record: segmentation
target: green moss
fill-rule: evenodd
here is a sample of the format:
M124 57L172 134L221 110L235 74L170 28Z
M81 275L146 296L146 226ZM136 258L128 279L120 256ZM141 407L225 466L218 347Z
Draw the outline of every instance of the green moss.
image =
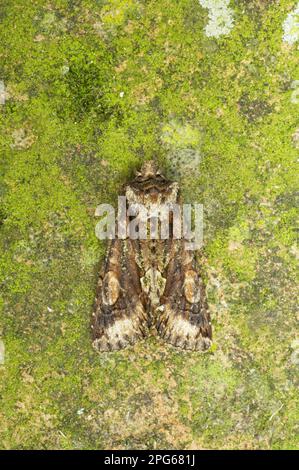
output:
M298 402L296 392L297 366L294 360L296 333L296 268L298 253L295 242L297 176L294 166L298 153L292 137L298 127L298 105L292 101L293 83L298 77L296 47L283 44L283 22L296 3L288 0L277 2L245 1L229 3L234 12L234 27L229 34L215 39L206 37L207 14L197 0L172 0L83 2L13 0L2 7L0 40L3 47L0 78L5 83L6 103L0 105L0 233L1 339L5 346L5 363L0 366L0 439L2 448L187 448L248 448L295 449ZM97 355L91 348L89 325L98 271L106 246L95 237L94 207L103 202L115 203L121 188L145 160L156 157L167 173L179 178L186 201L205 204L205 243L203 259L214 332L213 348L205 355L177 351L152 338L120 353Z

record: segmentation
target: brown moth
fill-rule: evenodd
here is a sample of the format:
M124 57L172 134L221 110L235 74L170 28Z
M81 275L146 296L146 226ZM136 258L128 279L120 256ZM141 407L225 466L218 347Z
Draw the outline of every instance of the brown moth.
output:
M128 237L124 239L116 238L110 241L105 261L99 278L92 321L93 347L100 351L118 350L132 344L148 335L152 328L167 342L174 346L189 350L206 350L210 347L212 334L210 318L204 285L200 273L200 268L196 260L195 252L185 249L184 240L173 238L170 219L170 235L168 239L132 239ZM162 175L153 162L146 162L135 178L125 189L127 204L142 204L147 207L153 204L165 204L180 203L178 183L169 181Z

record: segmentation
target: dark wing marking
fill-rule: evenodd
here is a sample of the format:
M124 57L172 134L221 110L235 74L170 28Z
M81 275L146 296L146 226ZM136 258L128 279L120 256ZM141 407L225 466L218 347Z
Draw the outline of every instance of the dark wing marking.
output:
M194 252L186 251L182 240L173 240L170 255L170 260L166 270L166 282L165 289L162 296L160 305L157 309L157 320L156 325L158 332L163 339L173 345L184 349L197 350L204 350L208 349L211 343L212 332L211 327L210 316L203 282L199 272L199 267L195 261Z
M92 325L93 345L95 349L102 351L118 350L136 342L139 339L144 337L148 331L146 307L147 303L141 288L139 269L135 260L135 245L134 241L117 239L111 241L108 251L104 268L98 283L94 312L92 318Z

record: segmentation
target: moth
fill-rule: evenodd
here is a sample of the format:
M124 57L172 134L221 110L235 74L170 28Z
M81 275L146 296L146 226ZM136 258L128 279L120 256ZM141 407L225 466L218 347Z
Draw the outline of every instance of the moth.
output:
M116 235L115 239L110 240L105 260L99 277L92 320L92 335L94 348L99 351L110 351L122 349L145 337L152 331L156 333L168 343L179 348L202 351L208 349L211 344L212 330L204 283L201 274L195 251L187 250L183 239L178 239L173 236L173 222L170 217L169 223L170 227L168 239L133 239L128 236L121 238ZM173 182L164 177L154 162L150 161L145 163L134 179L125 188L127 205L141 204L146 207L177 203L181 204L180 190L177 182Z

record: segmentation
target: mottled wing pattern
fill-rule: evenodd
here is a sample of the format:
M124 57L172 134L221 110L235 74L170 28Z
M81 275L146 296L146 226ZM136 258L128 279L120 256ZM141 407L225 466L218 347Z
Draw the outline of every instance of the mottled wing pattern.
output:
M160 306L157 309L157 329L159 334L165 341L170 343L174 346L190 350L205 350L210 347L212 335L210 316L204 286L198 265L194 256L194 252L185 250L183 240L173 240L170 255L170 260L166 270L166 282L165 289L161 298Z
M93 346L100 351L108 351L121 349L135 342L146 335L148 330L148 320L146 312L146 299L142 291L140 280L140 272L135 260L135 242L128 239L124 240L115 239L111 241L106 257L106 261L99 279L95 303L95 307L92 318L92 324Z
M173 222L170 217L171 233L169 240L148 240L144 241L127 239L123 240L117 239L111 241L102 273L99 280L92 326L94 347L100 351L109 351L123 348L146 336L152 323L155 325L160 336L174 346L189 350L205 350L209 348L212 336L210 318L204 286L194 251L185 250L185 240L173 239ZM178 184L167 180L159 171L152 162L146 162L141 171L125 190L128 204L140 203L148 208L153 204L180 204Z

